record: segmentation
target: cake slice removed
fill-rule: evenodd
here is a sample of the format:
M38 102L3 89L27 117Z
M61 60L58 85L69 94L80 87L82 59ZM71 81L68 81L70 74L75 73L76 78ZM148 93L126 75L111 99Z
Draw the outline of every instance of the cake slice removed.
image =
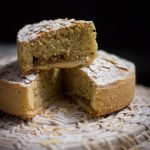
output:
M61 77L59 69L56 69L45 72L41 72L37 74L31 74L27 76L21 77L19 71L18 66L18 62L16 61L0 68L0 110L1 110L7 113L19 116L25 119L30 119L40 112L50 104L55 98L57 96L61 93Z
M103 51L99 51L101 52L98 52L98 57L94 60L93 64L87 67L80 68L64 69L64 74L65 92L66 96L74 100L84 109L91 114L98 116L108 114L115 111L119 110L125 107L130 104L131 101L134 96L135 86L135 68L134 64L126 60L120 58L114 55L107 53Z
M27 25L21 29L18 33L17 37L18 53L19 64L21 69L22 74L26 74L31 71L48 70L51 68L69 68L82 66L86 66L92 63L92 62L96 56L97 52L96 31L93 21L88 21L69 19L58 19L55 20L42 21L38 23L30 25Z

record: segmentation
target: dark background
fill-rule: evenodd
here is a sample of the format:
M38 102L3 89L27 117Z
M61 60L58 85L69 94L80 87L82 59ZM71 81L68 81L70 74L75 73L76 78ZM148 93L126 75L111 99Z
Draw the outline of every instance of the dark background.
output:
M52 0L46 1L42 0L42 1L19 1L15 3L15 1L5 1L1 2L0 17L0 43L8 43L8 44L16 42L16 35L18 30L26 24L32 23L40 21L44 19L48 19L65 18L65 17L78 19L93 20L97 29L98 36L97 41L99 45L99 48L107 50L107 51L118 55L134 62L135 62L137 69L137 82L145 85L150 86L150 40L150 22L149 24L150 16L150 4L136 1L136 3L126 3L122 1L119 3L112 3L108 2L105 4L100 1L92 1L74 0L66 1Z

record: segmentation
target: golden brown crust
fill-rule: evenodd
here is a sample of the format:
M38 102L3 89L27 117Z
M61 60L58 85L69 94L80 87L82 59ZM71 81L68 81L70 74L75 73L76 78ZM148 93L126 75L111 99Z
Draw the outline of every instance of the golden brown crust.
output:
M135 90L135 73L132 73L132 75L129 75L129 77L121 81L118 81L118 83L115 83L111 85L101 89L98 89L97 92L95 104L92 105L94 105L93 107L97 112L96 116L108 114L115 111L119 110L129 105L132 100L134 96Z
M97 94L96 94L94 99L91 102L91 104L86 102L88 101L86 100L82 100L84 99L72 97L77 103L89 113L95 116L101 116L112 113L112 112L117 111L124 108L129 105L132 100L134 96L135 90L135 73L132 73L129 77L121 81L119 81L111 85L107 86L103 88L99 88L96 90Z
M18 114L15 112L8 112L7 110L3 109L1 109L3 112L8 113L12 115L19 116L17 117L21 118L25 120L29 120L33 119L36 115L42 113L48 106L47 104L47 107L42 107L36 110L24 112L24 114Z
M20 84L16 83L13 83L9 82L11 83L4 81L0 81L0 110L4 111L4 112L20 116L24 116L24 113L25 115L27 111L31 109L29 104L28 97L28 89L29 91L28 87L22 86Z

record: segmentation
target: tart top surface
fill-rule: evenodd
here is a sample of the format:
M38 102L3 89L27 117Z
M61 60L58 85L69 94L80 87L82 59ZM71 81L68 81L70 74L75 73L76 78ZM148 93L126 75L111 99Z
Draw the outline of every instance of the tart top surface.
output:
M124 59L121 58L115 55L111 54L108 53L102 50L100 50L99 52L98 50L98 55L97 57L91 65L86 67L81 68L83 71L87 73L90 78L90 79L94 81L96 85L101 86L105 86L115 83L113 82L118 82L119 80L123 80L131 74L133 74L135 71L135 67L133 63Z
M18 61L15 61L11 63L3 66L0 66L0 80L9 82L13 83L13 82L15 83L16 82L20 84L26 85L30 84L34 79L35 81L35 79L37 75L32 73L32 74L24 76L21 76L20 73L18 63Z
M91 21L78 20L72 19L58 19L54 20L44 20L38 23L32 24L27 25L22 28L18 33L17 38L18 41L23 42L23 41L27 42L31 41L35 39L39 36L42 34L40 33L52 32L60 29L63 28L69 27L73 25L79 25L84 23L88 23L93 24L93 22Z

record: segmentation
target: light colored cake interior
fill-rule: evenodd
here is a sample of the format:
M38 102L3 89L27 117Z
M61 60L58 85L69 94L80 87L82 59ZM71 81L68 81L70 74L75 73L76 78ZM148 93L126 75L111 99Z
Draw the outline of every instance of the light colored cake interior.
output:
M53 100L57 97L61 95L62 87L61 88L62 82L61 84L62 78L61 73L59 69L55 69L45 72L40 72L36 80L33 81L31 85L32 94L31 96L33 97L34 101L34 106L33 110L36 109L38 109L40 107L44 107L49 105L52 100Z
M51 67L67 68L70 67L86 65L90 64L96 56L97 45L96 40L96 31L93 22L89 21L76 21L73 19L69 20L57 19L59 20L49 21L44 21L38 24L29 25L24 27L18 34L18 43L19 63L22 68L25 64L25 68L22 69L28 69L26 70L35 69L45 70Z
M85 99L89 101L92 99L93 94L93 90L94 86L92 82L87 75L82 72L79 68L74 68L76 69L70 69L64 70L64 78L65 92L66 94L76 98L80 98Z

